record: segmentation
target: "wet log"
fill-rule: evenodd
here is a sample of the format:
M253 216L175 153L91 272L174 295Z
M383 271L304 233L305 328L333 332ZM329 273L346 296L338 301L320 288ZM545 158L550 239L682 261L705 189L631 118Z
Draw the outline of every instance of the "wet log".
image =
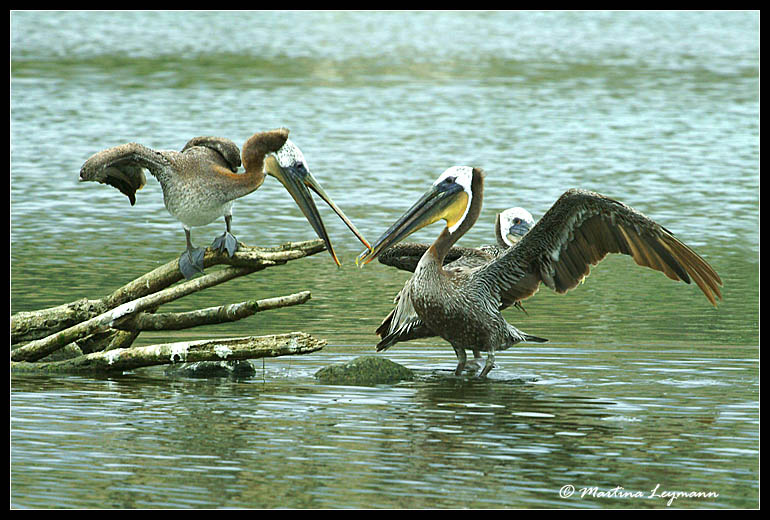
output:
M82 299L71 303L39 311L22 313L12 316L12 341L11 360L14 371L49 370L51 366L63 371L73 370L78 371L84 366L114 370L113 364L100 362L101 356L113 351L130 350L131 345L142 330L174 330L239 320L261 311L305 303L310 297L310 292L306 291L285 296L243 302L187 312L156 313L160 306L193 293L263 269L314 254L325 249L322 239L303 242L287 243L275 248L248 247L243 244L232 258L220 252L207 250L203 260L206 268L218 264L228 264L220 270L208 271L202 276L183 282L176 259L138 278L99 300ZM48 356L55 352L57 358L66 357L57 352L65 347L77 357L70 360L52 359ZM27 343L13 347L14 339L21 340L27 338ZM25 365L40 361L39 367L33 370ZM139 356L142 364L149 361Z
M286 334L167 343L140 347L123 348L80 356L70 360L49 362L11 362L12 373L25 373L48 374L58 373L79 374L95 374L116 373L146 367L179 363L190 363L204 361L231 361L306 354L318 351L327 343L300 331Z
M20 312L11 316L11 344L40 339L78 323L86 320L107 310L99 300L91 300L84 298L73 302L41 310Z
M105 331L114 326L115 322L126 316L162 305L206 288L214 286L251 272L250 268L228 267L188 281L136 299L118 306L90 319L58 332L39 340L32 341L21 347L11 351L11 361L35 361L41 359L69 343L74 342L88 335Z
M41 339L102 314L113 308L130 301L156 292L182 280L182 276L178 268L178 259L175 259L143 275L101 299L80 299L73 302L41 310L21 312L11 316L11 345ZM207 267L220 264L249 269L241 274L248 274L273 266L284 264L289 261L312 255L325 250L324 242L319 239L309 241L289 242L273 248L252 247L239 243L239 249L232 258L223 253L207 249L203 264Z
M174 313L158 313L154 314L142 312L117 321L111 326L116 329L133 332L167 330L179 330L204 325L217 324L236 321L262 311L304 303L310 299L311 294L308 290L290 295L259 300L251 300L238 303L186 312Z

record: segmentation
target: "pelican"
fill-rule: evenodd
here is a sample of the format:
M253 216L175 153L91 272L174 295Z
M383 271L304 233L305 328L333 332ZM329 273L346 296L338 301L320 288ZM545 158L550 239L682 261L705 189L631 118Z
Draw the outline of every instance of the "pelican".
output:
M526 209L519 207L512 207L496 215L495 228L496 244L484 245L478 248L470 248L454 246L448 252L444 261L444 268L453 269L479 266L499 256L516 243L534 226L534 220L531 214ZM380 263L413 273L420 259L430 245L410 242L402 242L386 249L377 257Z
M721 279L708 263L666 229L628 206L594 192L572 189L565 192L539 221L518 243L494 260L476 268L456 271L443 269L443 260L454 243L473 226L479 215L482 203L484 174L482 169L456 165L443 172L426 193L376 241L372 248L359 254L357 261L362 267L388 248L417 230L442 219L447 222L439 236L422 256L413 274L397 297L397 305L377 331L383 339L376 349L385 350L397 340L414 339L416 331L443 338L452 345L458 360L455 374L460 376L466 364L466 349L487 352L487 359L478 377L486 377L494 365L496 351L504 350L523 341L544 342L548 340L521 331L504 320L501 310L536 293L541 283L558 293L564 293L576 287L589 273L591 265L595 265L609 253L621 253L631 256L637 264L660 271L673 280L694 281L714 307L721 296Z
M457 270L472 269L492 261L521 240L534 224L534 219L526 209L519 207L512 207L496 215L495 224L496 244L490 244L475 248L454 246L450 248L443 262L445 270ZM414 272L420 259L430 246L429 244L402 242L386 249L377 257L380 263L411 272ZM380 351L398 342L408 340L403 333L387 337L386 327L382 327L375 332L383 334L383 340L377 345ZM410 330L408 339L414 339L434 336L427 328L421 327ZM481 358L479 350L474 350L474 364L479 365ZM528 314L520 300L512 304L524 313Z
M495 225L495 232L497 243L503 250L503 251L519 242L528 231L534 226L535 222L533 217L530 212L523 208L519 207L513 207L497 214Z
M241 152L232 140L216 137L196 137L190 140L181 151L157 151L136 143L119 145L94 154L82 165L79 181L94 181L115 187L129 198L131 205L135 204L137 191L145 185L144 169L148 170L160 183L166 208L170 214L182 223L186 238L186 251L179 257L179 268L184 277L188 279L203 271L204 248L194 248L191 239L191 228L206 225L224 216L226 231L214 240L212 247L232 257L238 248L238 243L231 230L233 201L258 189L264 181L266 173L278 179L291 195L317 234L324 242L335 263L340 265L320 216L308 188L316 192L336 213L365 246L369 249L369 244L353 224L329 197L311 173L300 149L288 138L289 129L282 128L254 134L246 141ZM246 173L237 174L242 161Z
M526 209L519 207L512 207L496 215L495 224L496 243L482 246L478 248L452 246L444 259L444 268L448 271L472 269L492 261L518 242L534 225L534 218ZM381 252L377 259L383 264L414 272L420 259L431 245L425 244L404 242L394 245ZM405 327L391 334L389 330L391 316L387 317L376 331L383 338L377 345L377 351L384 350L399 342L436 336L430 329L422 325L414 324L410 327ZM479 349L473 349L474 359L473 364L466 368L473 373L483 366ZM524 313L528 314L520 300L512 304ZM394 303L398 303L399 297L397 296Z

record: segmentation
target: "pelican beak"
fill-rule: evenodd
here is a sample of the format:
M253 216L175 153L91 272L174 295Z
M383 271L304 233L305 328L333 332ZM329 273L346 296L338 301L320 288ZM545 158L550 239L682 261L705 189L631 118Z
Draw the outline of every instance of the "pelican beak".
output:
M450 228L458 223L464 217L469 200L468 194L464 191L462 186L456 183L441 183L433 186L382 235L368 251L364 251L356 258L356 265L362 267L377 257L382 251L399 242L416 231L441 219L445 219Z
M511 244L515 244L522 239L525 234L531 229L530 225L526 220L521 219L510 227L506 237Z
M324 242L337 266L341 264L333 248L320 215L309 190L310 188L324 200L367 248L372 248L363 236L335 203L331 199L306 167L297 164L287 167L281 166L275 156L271 155L265 159L265 171L279 180L291 195L317 234Z

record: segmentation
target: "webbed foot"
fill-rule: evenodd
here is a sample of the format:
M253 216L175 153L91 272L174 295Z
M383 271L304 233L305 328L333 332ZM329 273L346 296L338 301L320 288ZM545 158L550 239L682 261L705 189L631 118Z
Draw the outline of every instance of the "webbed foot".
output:
M236 238L230 233L226 231L226 232L219 236L213 241L212 245L212 249L217 250L221 252L227 252L228 256L232 257L238 248L238 243Z
M484 360L478 357L466 363L463 370L469 375L477 375L482 369L484 365Z
M204 265L203 261L205 249L203 248L196 248L194 249L189 249L182 254L179 259L179 267L180 271L186 279L191 279L197 274L203 274L204 270Z
M484 367L481 372L478 376L480 378L485 378L495 365L495 358L494 351L489 350L487 359Z

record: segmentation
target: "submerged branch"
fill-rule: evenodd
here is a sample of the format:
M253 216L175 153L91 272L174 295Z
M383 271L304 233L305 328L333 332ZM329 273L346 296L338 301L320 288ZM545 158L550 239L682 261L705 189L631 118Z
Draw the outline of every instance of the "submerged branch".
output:
M327 342L317 339L305 333L295 332L269 336L255 336L169 343L140 347L123 348L104 352L98 352L63 361L30 363L26 362L11 362L11 371L16 373L97 373L120 372L144 367L185 362L216 361L231 361L306 354L321 350Z

